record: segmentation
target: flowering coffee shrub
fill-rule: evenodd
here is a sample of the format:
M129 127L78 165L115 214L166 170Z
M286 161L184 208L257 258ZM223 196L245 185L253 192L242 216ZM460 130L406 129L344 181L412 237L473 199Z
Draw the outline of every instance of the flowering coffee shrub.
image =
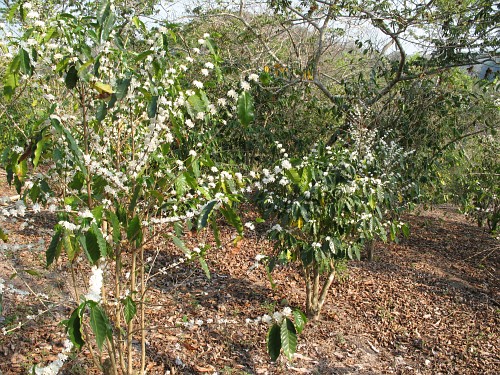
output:
M144 257L145 246L152 244L158 236L168 237L184 251L186 259L198 259L208 275L208 269L203 258L206 249L190 249L179 239L185 229L203 228L211 224L217 237L216 210L242 235L243 225L234 208L244 190L243 175L219 166L211 159L214 138L235 109L242 124L252 120L249 82L240 83L224 97L209 99L203 88L217 83L217 56L209 35L204 35L193 48L181 47L173 30L162 26L149 29L136 17L126 19L116 14L112 3L105 1L99 5L96 17L61 14L42 21L33 4L20 4L25 23L21 37L10 36L8 48L13 57L4 76L6 98L16 99L16 90L33 88L44 93L37 106L38 120L29 135L29 141L6 150L2 158L9 182L15 185L22 198L20 202L3 210L2 215L24 215L27 209L35 212L48 211L57 215L58 223L45 257L48 267L64 253L71 266L77 306L66 323L69 338L76 349L89 344L97 367L113 373L134 373L137 366L142 374L145 368L145 308L148 277L144 270L149 260ZM75 264L87 260L91 267L91 276L77 274ZM136 362L132 343L134 333L141 337L141 358ZM90 284L86 292L78 288L77 277L84 277ZM5 233L0 231L1 239L7 240ZM96 341L89 341L91 331Z
M281 149L283 157L272 170L263 170L262 180L256 184L260 190L256 200L266 216L277 221L267 234L274 241L279 252L278 259L284 261L299 261L304 273L307 296L306 308L309 318L317 319L335 275L337 265L342 266L344 259L358 259L365 243L377 238L394 240L399 231L408 232L407 226L390 218L387 214L394 214L403 205L401 192L409 187L403 187L400 172L407 155L395 143L376 138L375 134L365 130L351 129L350 140L340 140L332 146L316 145L307 156L299 160L289 158L285 149ZM329 274L321 286L320 275L323 271ZM270 261L271 269L275 262Z

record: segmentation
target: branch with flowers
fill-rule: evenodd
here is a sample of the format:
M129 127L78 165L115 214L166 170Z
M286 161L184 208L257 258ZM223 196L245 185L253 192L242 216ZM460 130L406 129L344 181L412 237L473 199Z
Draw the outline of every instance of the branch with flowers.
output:
M215 137L229 119L234 118L246 125L253 120L252 98L248 93L250 82L244 80L224 97L210 99L204 87L217 84L219 58L209 35L204 35L193 48L178 47L175 31L164 26L149 28L137 17L127 19L116 13L112 2L102 1L95 16L60 14L42 22L34 5L23 3L26 22L20 37L10 36L8 48L13 57L4 76L4 96L12 100L17 90L35 87L45 93L39 105L39 119L28 137L30 142L10 149L4 159L8 182L16 186L23 200L5 212L23 216L26 210L50 213L57 216L57 224L45 255L47 268L63 256L68 260L72 276L76 306L66 323L69 339L77 350L86 345L91 351L96 367L111 374L144 372L146 365L146 298L150 276L145 270L151 261L145 257L145 250L161 237L169 239L183 251L185 260L198 260L208 274L208 268L203 257L207 249L190 248L180 239L183 231L211 226L218 237L217 216L221 214L242 236L244 228L235 208L246 190L243 174L219 165L212 158ZM85 259L88 263L88 272L78 273L76 265ZM142 345L138 356L131 343L137 335ZM81 278L88 281L88 290L79 287ZM6 234L0 230L1 240L7 240Z

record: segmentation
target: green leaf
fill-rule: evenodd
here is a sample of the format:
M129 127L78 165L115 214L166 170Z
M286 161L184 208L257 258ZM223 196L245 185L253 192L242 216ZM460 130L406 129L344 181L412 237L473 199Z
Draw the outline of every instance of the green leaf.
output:
M150 103L149 102L147 113L149 118L152 118L156 116L157 108L158 96L156 95L152 97Z
M23 160L19 162L14 165L14 171L21 182L24 181L24 180L26 176L28 167L26 159Z
M192 118L195 118L198 113L201 112L206 112L206 105L199 95L195 94L194 94L187 99L187 110L189 114Z
M65 136L68 143L69 147L73 154L75 163L78 165L84 176L88 175L87 169L83 162L83 157L82 153L70 131L64 127L62 125L58 119L52 117L51 122L52 126L56 129L56 131Z
M202 208L198 221L198 227L199 229L204 228L207 226L208 218L214 207L218 201L219 200L211 200Z
M4 232L2 228L0 226L0 240L2 240L4 242L8 242L8 235Z
M37 143L36 148L34 154L33 164L36 168L38 166L44 147L47 142L48 138L44 137Z
M307 321L306 315L301 311L299 310L293 310L294 321L295 323L295 327L297 331L297 334L300 334L303 330Z
M245 91L240 94L237 104L238 113L238 117L240 121L244 126L248 126L254 119L254 106L253 99L251 95L248 91Z
M175 181L175 186L176 194L178 197L182 197L187 191L189 189L189 185L184 174L182 174L178 176Z
M144 23L136 16L135 15L132 19L132 21L136 28L141 30L145 32L146 31L146 27Z
M404 223L406 224L403 224L401 230L402 228L402 232L404 236L405 237L409 237L410 233L410 229L408 225L408 224Z
M99 6L97 14L98 23L102 25L110 13L110 2L107 0L102 0L99 5Z
M77 253L77 249L74 245L73 247L72 239L73 235L71 231L66 229L64 229L63 236L63 244L67 255L69 260L72 261L76 258Z
M46 263L47 267L48 267L59 257L61 248L58 246L61 239L62 233L63 232L59 229L58 229L53 236L51 240L51 242L46 252Z
M222 247L222 243L220 237L220 230L216 219L212 218L211 221L212 232L213 232L217 247Z
M75 88L77 83L79 79L78 75L78 71L74 65L72 65L68 70L68 71L65 78L65 84L67 88L71 90L71 89Z
M78 236L78 239L90 263L93 265L99 260L100 256L99 248L95 234L90 230L85 233L85 235Z
M131 80L130 78L126 78L124 79L119 79L117 80L116 93L117 99L120 100L124 98L127 94L128 90Z
M33 68L31 64L30 59L29 53L25 50L24 49L20 49L19 53L20 59L20 67L22 72L27 75L31 75L33 71Z
M130 241L139 240L142 236L140 220L138 216L136 215L130 222L127 228L127 239Z
M120 242L121 238L120 222L119 221L118 217L113 211L109 211L108 213L108 217L111 223L112 227L112 231L113 241L116 243Z
M135 302L134 302L130 296L127 296L122 302L124 306L124 312L125 320L127 324L133 319L136 314L137 310Z
M103 258L107 256L107 244L106 240L105 240L101 230L94 221L91 226L91 230L94 234L96 237L97 242L99 249L100 257L104 257Z
M241 220L241 219L231 207L227 206L225 206L220 210L230 225L232 225L237 231L239 235L243 235L243 224Z
M15 90L18 85L19 80L19 76L17 72L12 72L8 71L5 73L4 80L4 84L3 93L6 98L10 100L14 94Z
M173 235L171 235L172 240L176 246L180 249L186 254L191 254L191 252L186 246L182 240L181 240L177 237Z
M67 332L70 339L74 346L79 350L86 343L83 339L81 319L83 312L83 307L86 305L83 303L74 310L70 318L67 323Z
M280 332L282 349L287 358L291 360L293 355L296 351L297 341L297 337L295 327L293 323L288 318L284 318L281 324Z
M135 186L134 191L132 198L128 207L128 211L131 212L133 212L136 206L138 198L142 190L142 186L140 183Z
M112 94L113 92L111 85L103 83L104 82L96 82L94 83L93 84L93 88L96 89L99 93L100 94Z
M199 261L201 266L205 273L207 278L210 279L211 279L211 276L210 271L206 262L204 258L203 257L199 257Z
M114 13L110 12L106 19L105 18L104 22L102 26L101 39L103 41L107 41L112 30L115 22L115 17Z
M150 50L148 50L138 54L134 59L136 63L146 59L148 56L154 53L154 51Z
M111 331L108 319L103 309L97 304L92 304L90 311L90 325L95 336L97 345L100 351L102 351L102 347L105 340L107 338L111 339Z
M107 114L107 112L108 108L106 103L104 101L100 101L97 107L96 115L96 119L100 122L104 120Z
M267 336L267 346L268 354L269 354L272 361L276 361L278 358L280 354L281 346L281 341L280 328L278 325L274 324L269 330Z
M41 275L38 271L31 269L25 269L24 271L29 274L29 275L34 276L40 277Z

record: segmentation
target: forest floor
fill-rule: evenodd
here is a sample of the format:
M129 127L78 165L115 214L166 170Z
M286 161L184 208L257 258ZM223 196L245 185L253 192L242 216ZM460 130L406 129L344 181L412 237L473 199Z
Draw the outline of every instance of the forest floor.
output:
M281 358L273 364L266 353L266 325L247 321L280 309L285 305L304 309L305 293L300 273L293 266L281 267L273 272L275 288L271 287L263 265L256 266L255 255L272 253L272 246L260 237L264 229L258 227L235 247L230 240L233 235L228 228L222 235L230 245L210 251L207 260L211 273L210 281L197 264L186 264L151 280L147 321L150 329L147 335L148 373L159 374L483 374L500 374L500 270L499 241L480 228L469 222L453 207L443 206L430 210L420 210L404 218L411 224L411 236L395 244L376 243L374 260L349 262L347 278L334 284L320 321L309 322L298 340L298 351L292 362ZM49 243L55 218L42 213L19 219L10 218L0 221L0 225L9 231L9 243L0 243L0 278L4 279L3 310L0 315L0 328L11 331L7 335L0 334L0 375L27 373L33 364L45 364L56 359L65 338L64 328L59 324L76 306L72 296L69 270L64 260L46 270L44 252ZM95 374L86 348L81 353L72 355L61 371L66 374ZM179 251L168 244L157 244L150 255L157 257L153 272L179 257ZM0 184L0 197L16 195L14 191Z

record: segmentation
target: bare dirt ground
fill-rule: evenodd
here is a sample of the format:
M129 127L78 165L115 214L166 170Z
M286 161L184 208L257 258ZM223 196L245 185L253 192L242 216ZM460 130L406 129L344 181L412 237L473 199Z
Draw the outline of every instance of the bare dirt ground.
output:
M209 281L197 264L186 264L154 279L150 286L148 320L150 327L147 338L148 373L157 374L456 374L500 374L500 347L499 330L500 312L499 241L467 221L452 207L442 207L429 211L422 211L405 217L411 224L411 236L397 244L376 243L374 261L349 262L348 279L334 285L320 322L309 322L299 338L298 352L293 361L281 360L271 363L265 351L266 326L246 322L287 305L304 309L305 294L300 275L293 266L279 268L273 275L277 287L271 288L263 265L255 267L255 255L273 253L270 244L259 237L259 227L236 247L231 245L211 250L207 260L213 276ZM75 307L68 268L63 261L46 270L44 252L49 242L54 219L44 213L21 220L9 218L0 222L1 226L9 231L9 243L0 245L0 278L5 279L0 327L10 333L0 335L0 374L27 373L34 363L44 364L55 359L61 351L65 334L59 322L68 318L70 311ZM61 372L66 374L94 374L86 348L80 354L72 354ZM168 244L161 244L153 272L179 256L178 250ZM0 197L16 195L14 191L0 184ZM228 230L223 235L229 244L233 234Z

